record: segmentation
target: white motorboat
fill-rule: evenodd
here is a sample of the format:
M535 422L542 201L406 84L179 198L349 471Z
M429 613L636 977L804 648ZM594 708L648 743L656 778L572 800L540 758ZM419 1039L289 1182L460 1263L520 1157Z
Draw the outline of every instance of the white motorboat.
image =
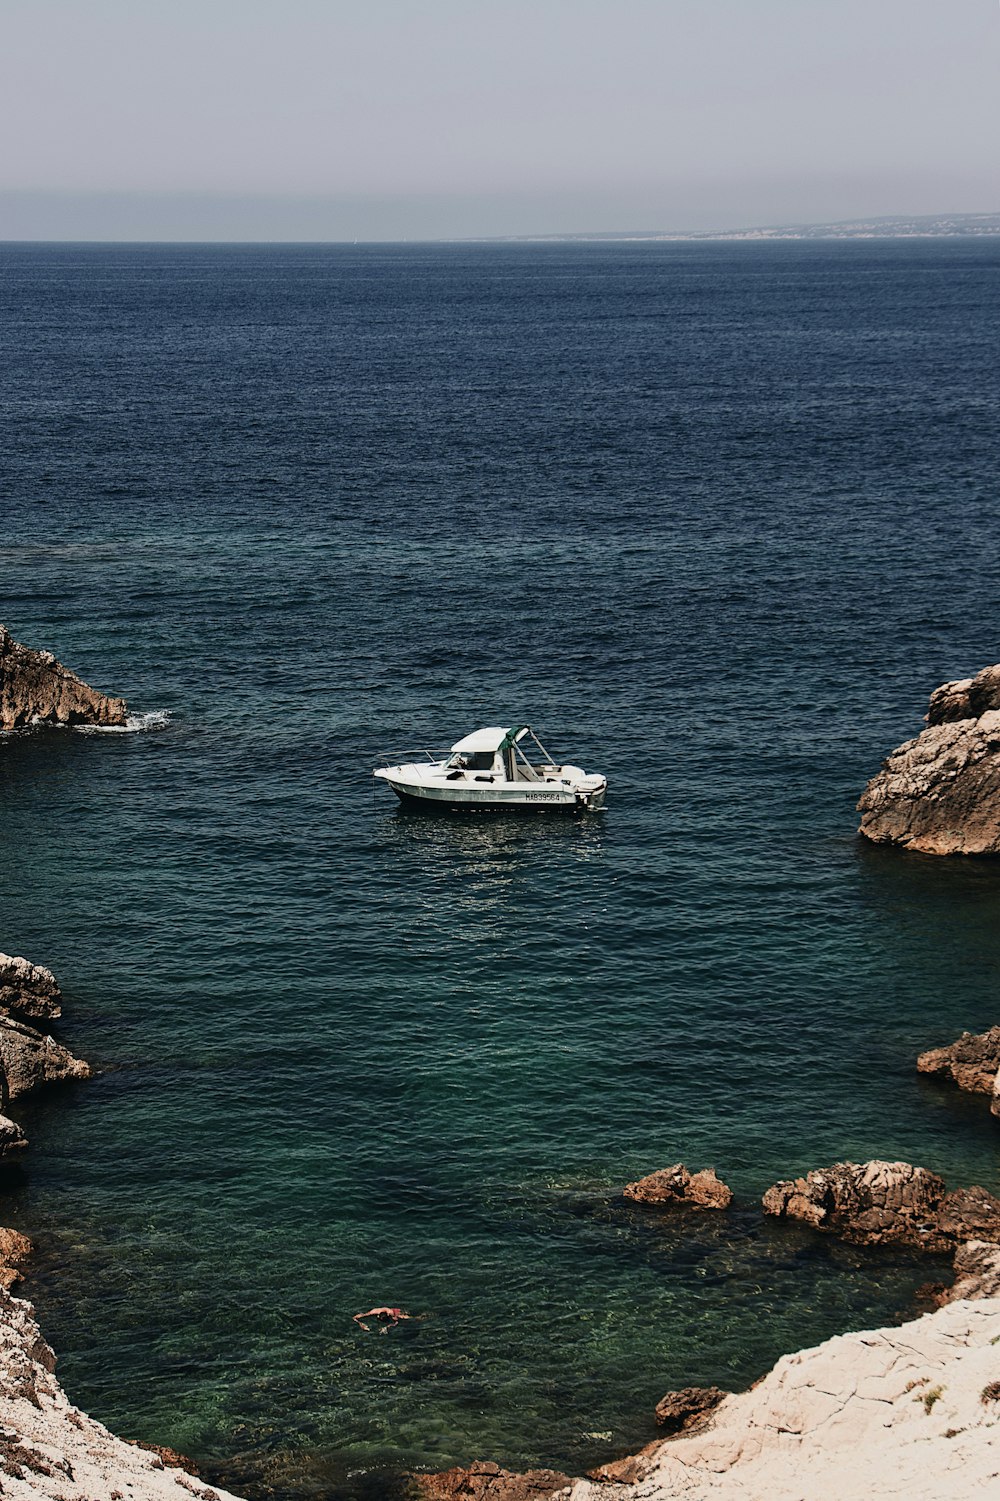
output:
M604 806L607 784L605 776L587 774L579 766L555 763L529 726L489 726L464 737L446 753L423 752L425 760L380 766L373 775L385 781L404 803L429 809L483 811L596 811Z

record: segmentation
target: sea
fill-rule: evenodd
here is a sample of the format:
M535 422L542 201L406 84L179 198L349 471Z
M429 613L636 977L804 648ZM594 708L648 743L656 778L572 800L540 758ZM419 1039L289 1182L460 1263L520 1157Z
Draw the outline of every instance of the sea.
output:
M836 242L356 245L0 245L0 620L130 706L126 732L30 732L0 742L0 947L52 967L66 995L58 1035L97 1075L17 1102L31 1148L3 1172L0 1219L29 1233L38 1250L26 1283L70 1398L124 1437L171 1446L252 1501L336 1501L392 1495L405 1472L484 1460L580 1472L651 1441L658 1397L688 1383L745 1388L786 1351L915 1314L948 1270L939 1260L853 1248L761 1215L768 1184L841 1159L896 1158L1000 1190L1000 1137L984 1103L916 1075L919 1051L1000 1021L1000 865L872 846L857 837L856 798L892 747L918 733L931 689L1000 659L998 238ZM609 777L607 810L583 817L428 817L406 812L370 773L386 754L444 748L482 724L531 723L551 753ZM727 1214L646 1209L622 1198L625 1183L674 1162L716 1169L736 1195ZM353 1320L375 1304L411 1314L383 1336Z

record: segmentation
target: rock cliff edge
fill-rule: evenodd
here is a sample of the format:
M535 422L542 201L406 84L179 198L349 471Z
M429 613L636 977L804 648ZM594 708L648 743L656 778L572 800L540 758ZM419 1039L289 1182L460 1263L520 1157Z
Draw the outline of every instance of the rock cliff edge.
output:
M179 1469L166 1468L160 1456L124 1442L71 1404L54 1376L55 1357L41 1336L30 1305L0 1289L0 1494L12 1501L193 1501L235 1501L231 1494L210 1486Z
M33 650L16 641L5 627L0 624L0 730L7 731L40 726L69 726L76 725L125 726L128 707L123 699L108 696L90 687L57 660L50 652Z

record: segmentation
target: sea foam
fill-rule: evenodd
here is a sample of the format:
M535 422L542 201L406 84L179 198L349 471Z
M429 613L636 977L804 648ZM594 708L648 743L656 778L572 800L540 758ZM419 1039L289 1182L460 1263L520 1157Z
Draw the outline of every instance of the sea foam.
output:
M171 721L171 714L165 710L155 710L140 714L129 714L124 725L87 725L73 726L79 733L90 734L124 734L166 729Z

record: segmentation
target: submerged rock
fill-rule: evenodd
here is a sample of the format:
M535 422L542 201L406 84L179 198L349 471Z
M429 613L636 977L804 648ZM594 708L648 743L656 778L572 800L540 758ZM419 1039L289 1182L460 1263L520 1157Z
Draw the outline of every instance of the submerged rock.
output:
M131 1440L132 1445L158 1458L164 1467L185 1470L190 1475L199 1476L199 1470L188 1457L169 1447L138 1440Z
M714 1170L710 1168L692 1174L682 1162L667 1168L656 1171L626 1186L623 1191L626 1197L641 1203L660 1205L686 1203L696 1207L710 1209L726 1209L733 1200L732 1190L718 1178Z
M74 1078L81 1079L92 1077L92 1070L88 1064L74 1057L51 1037L9 1017L0 1017L0 1108L6 1108L8 1103L42 1084Z
M19 1017L55 1019L61 1015L61 992L51 971L24 958L0 953L0 1013L13 1014Z
M124 700L106 695L90 687L57 660L50 652L33 650L15 641L5 627L0 624L0 730L20 729L36 725L83 725L124 726L128 710Z
M1000 1199L978 1186L947 1192L944 1180L927 1170L904 1163L874 1160L865 1164L839 1163L825 1169L811 1171L806 1177L774 1184L763 1196L764 1211L777 1217L801 1221L857 1244L902 1244L937 1253L952 1251L964 1240L976 1239L1000 1242Z
M862 815L859 832L875 842L899 844L912 850L933 854L1000 854L1000 664L983 669L975 678L946 683L932 693L924 732L900 746L884 761L881 771L869 782L857 806Z
M1000 1027L994 1027L982 1034L964 1033L954 1044L926 1051L917 1058L918 1072L951 1079L959 1089L970 1092L988 1094L992 1097L991 1108L993 1114L1000 1116Z

